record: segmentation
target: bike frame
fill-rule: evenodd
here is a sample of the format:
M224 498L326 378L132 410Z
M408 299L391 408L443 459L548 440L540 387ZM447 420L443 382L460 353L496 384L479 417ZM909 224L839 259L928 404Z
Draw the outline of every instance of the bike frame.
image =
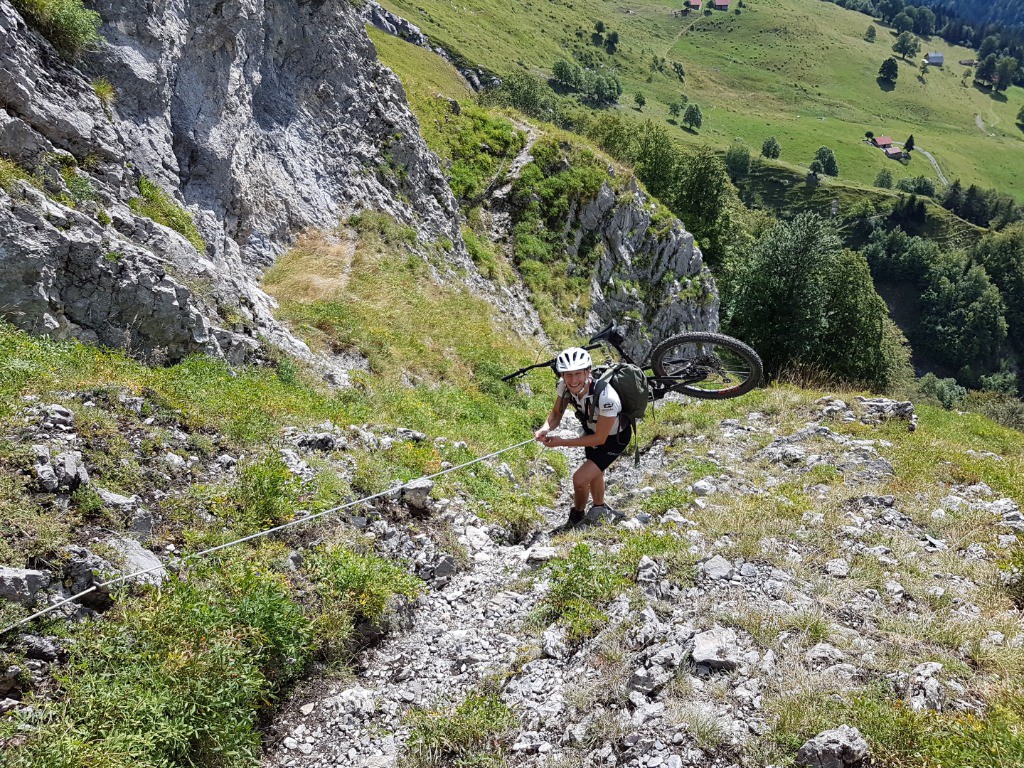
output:
M693 377L679 376L668 376L662 377L654 376L649 361L643 364L637 363L620 346L624 339L616 325L613 323L606 328L591 337L583 348L588 351L605 349L608 357L607 350L608 345L615 350L623 362L640 367L646 374L652 390L652 401L658 401L679 387L701 380L702 374ZM557 374L554 367L555 359L553 358L545 362L525 367L502 378L502 381L509 382L521 377L531 370L548 367Z

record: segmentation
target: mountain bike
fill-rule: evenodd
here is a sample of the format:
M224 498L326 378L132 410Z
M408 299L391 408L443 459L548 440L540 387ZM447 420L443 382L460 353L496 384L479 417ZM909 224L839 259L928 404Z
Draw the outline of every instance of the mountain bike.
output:
M723 334L711 332L687 332L669 337L654 347L649 360L642 363L633 360L623 349L624 337L615 322L591 337L583 348L590 351L604 348L609 364L614 364L609 348L614 349L622 361L636 365L647 373L652 390L652 400L660 400L672 391L697 398L714 400L733 398L751 391L760 383L763 372L762 361L756 352L743 342ZM531 370L547 367L555 371L553 359L523 368L502 378L506 383L519 378Z

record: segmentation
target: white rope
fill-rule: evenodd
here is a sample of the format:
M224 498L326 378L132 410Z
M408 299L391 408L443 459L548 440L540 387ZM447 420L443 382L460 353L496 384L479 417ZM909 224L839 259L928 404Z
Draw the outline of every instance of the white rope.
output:
M362 504L397 492L416 482L433 479L441 476L476 464L535 442L534 437L477 458L401 484L380 492L304 517L197 552L185 556L178 562L182 563L202 557L206 555L292 527L309 522L317 518ZM87 589L49 606L0 630L0 637L13 630L99 589L128 581L164 568L163 564L114 578L92 586Z

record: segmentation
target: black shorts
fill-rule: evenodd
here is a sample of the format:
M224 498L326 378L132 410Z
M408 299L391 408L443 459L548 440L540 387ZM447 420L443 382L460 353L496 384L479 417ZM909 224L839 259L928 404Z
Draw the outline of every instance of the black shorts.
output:
M625 452L629 445L633 432L632 425L624 425L617 434L609 435L608 439L601 446L585 447L585 455L587 459L593 462L604 472L615 459ZM595 434L591 430L584 428L586 435Z

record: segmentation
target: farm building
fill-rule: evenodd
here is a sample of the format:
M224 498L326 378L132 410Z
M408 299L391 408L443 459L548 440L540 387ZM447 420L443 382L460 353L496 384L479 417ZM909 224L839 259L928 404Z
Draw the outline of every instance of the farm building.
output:
M925 58L925 62L930 65L937 66L943 66L944 62L944 54L940 52L929 52Z
M892 145L893 141L890 137L884 136L877 136L872 139L873 144L877 147L885 149Z
M714 0L714 8L717 10L723 10L728 11L730 4L730 0Z
M900 147L888 146L884 151L887 158L896 159L901 159L903 155L903 151Z
M959 61L959 64L965 66L975 66L976 62L974 59L965 59Z
M686 7L691 10L695 10L699 11L701 7L701 0L687 0Z

